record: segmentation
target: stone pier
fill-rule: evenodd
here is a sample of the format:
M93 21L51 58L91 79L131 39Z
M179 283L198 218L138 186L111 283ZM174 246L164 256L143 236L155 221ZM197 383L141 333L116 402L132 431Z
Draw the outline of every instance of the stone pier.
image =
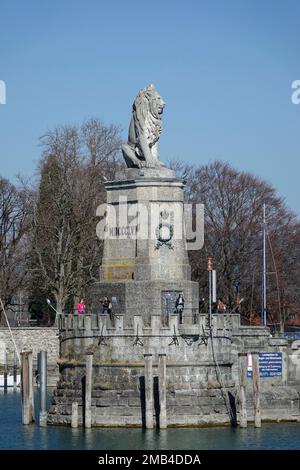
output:
M52 424L71 424L72 414L72 403L78 402L78 425L82 427L84 401L82 381L86 373L86 354L93 353L93 379L91 393L91 418L93 426L132 426L143 427L145 406L141 385L145 375L144 364L144 354L151 350L153 379L161 377L159 359L163 350L166 354L166 404L167 426L184 426L231 425L221 387L217 379L215 362L211 354L210 340L206 326L207 315L199 314L192 325L179 325L177 315L171 315L169 326L162 326L160 316L154 317L150 326L144 324L142 315L134 316L132 328L124 326L124 318L120 314L117 325L111 326L109 315L90 315L90 322L86 322L81 315L64 316L59 319L61 335L60 377L48 415L48 422ZM216 356L220 370L225 393L230 393L236 407L238 422L240 418L239 392L240 388L239 353L257 351L282 353L282 374L279 376L260 378L260 407L262 420L300 420L299 407L299 371L296 358L300 356L300 347L296 344L291 349L286 339L270 337L269 330L263 327L240 327L240 316L229 315L213 315L212 322ZM246 407L248 422L254 422L252 378L245 378ZM157 404L155 395L153 416Z

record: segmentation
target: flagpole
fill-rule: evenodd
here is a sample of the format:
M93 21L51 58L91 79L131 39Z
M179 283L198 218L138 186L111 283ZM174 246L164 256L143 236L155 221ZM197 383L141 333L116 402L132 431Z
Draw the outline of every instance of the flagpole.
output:
M263 204L263 278L262 307L262 322L263 326L266 326L267 322L267 273L266 252L266 206L267 205Z

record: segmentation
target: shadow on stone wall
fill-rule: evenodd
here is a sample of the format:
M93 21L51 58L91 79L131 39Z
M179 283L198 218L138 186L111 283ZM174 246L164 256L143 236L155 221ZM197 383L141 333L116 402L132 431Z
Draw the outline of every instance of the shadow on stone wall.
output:
M145 397L145 378L144 376L140 376L139 378L140 390L140 395L141 411L142 421L142 425L145 429L146 423L146 416Z
M237 419L237 415L236 400L234 395L230 392L228 392L229 404L229 405L231 409L231 424L234 428L235 427L238 425Z
M159 393L159 381L158 377L154 377L153 382L153 391L154 403L155 417L156 421L156 425L159 430L160 426L160 412Z

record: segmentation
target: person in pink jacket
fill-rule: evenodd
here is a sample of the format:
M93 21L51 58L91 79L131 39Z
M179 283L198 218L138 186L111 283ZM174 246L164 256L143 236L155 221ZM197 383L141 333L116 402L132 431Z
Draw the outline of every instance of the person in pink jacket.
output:
M85 306L84 301L82 298L79 303L77 305L77 313L80 314L84 314L85 312Z

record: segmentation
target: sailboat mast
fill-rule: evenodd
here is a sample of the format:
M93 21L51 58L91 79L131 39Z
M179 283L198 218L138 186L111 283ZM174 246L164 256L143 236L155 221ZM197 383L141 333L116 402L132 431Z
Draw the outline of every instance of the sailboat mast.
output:
M263 265L262 294L262 323L265 327L267 323L267 276L266 255L266 206L267 205L263 204Z

